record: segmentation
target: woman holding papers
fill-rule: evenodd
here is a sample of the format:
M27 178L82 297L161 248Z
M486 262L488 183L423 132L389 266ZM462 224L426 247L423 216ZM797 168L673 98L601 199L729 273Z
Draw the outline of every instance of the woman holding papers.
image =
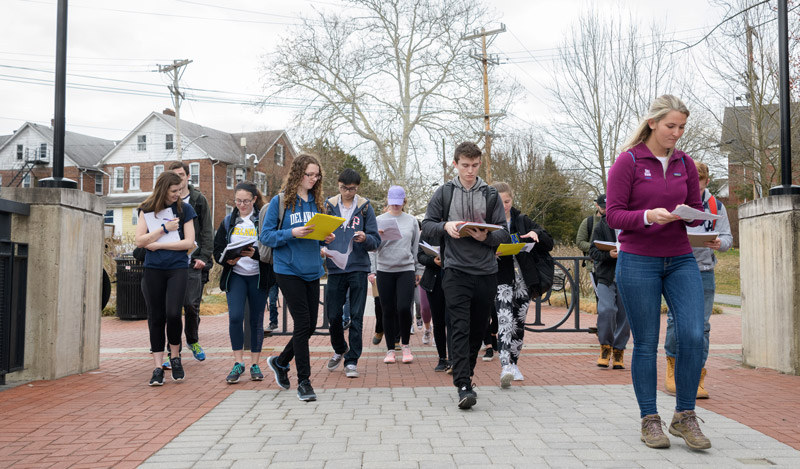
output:
M676 356L676 372L677 394L675 412L668 432L681 437L691 449L705 449L711 446L710 441L701 432L695 412L695 400L702 364L703 340L703 294L702 281L686 232L686 227L699 225L701 221L684 220L671 212L683 205L702 211L697 172L694 162L689 156L674 147L683 134L689 112L681 99L665 94L653 102L648 113L625 144L608 174L607 197L607 222L612 229L622 229L618 239L620 243L616 269L616 280L633 335L632 378L642 420L640 439L649 447L661 448L670 447L670 440L663 432L656 402L656 362L661 316L661 295L673 312L677 345Z
M151 350L155 365L149 385L160 386L164 384L164 373L162 367L166 325L166 336L171 354L172 380L182 381L185 375L180 356L182 325L181 312L183 305L188 277L189 259L187 252L195 247L195 237L193 220L196 216L194 209L180 199L183 181L177 174L169 171L158 176L153 192L138 208L138 220L135 237L136 246L146 248L143 281L143 293L146 297L148 308L148 322Z
M303 401L316 401L316 395L310 383L310 363L308 342L317 325L320 295L320 278L324 275L323 262L320 251L322 242L313 239L303 238L314 232L314 225L306 224L316 214L323 213L322 180L322 170L317 158L308 154L302 154L295 158L283 184L284 203L280 205L280 197L276 195L269 203L259 238L263 244L273 248L273 266L277 282L288 307L294 326L292 338L279 356L268 357L267 363L275 374L277 384L284 389L289 389L290 383L288 376L290 362L294 359L297 367L298 398ZM323 239L328 243L334 239L334 235L330 233ZM280 227L278 222L280 210L283 214Z
M519 381L525 379L518 367L518 360L522 350L527 312L532 294L537 296L543 293L534 291L539 282L539 275L536 265L539 255L545 255L553 249L554 245L553 239L543 228L513 206L513 191L509 184L502 182L492 183L503 203L507 228L514 243L535 243L531 252L522 251L517 254L498 257L497 289L495 303L498 319L498 348L501 367L500 382L501 388L508 388L513 380Z
M441 285L442 281L442 264L439 251L440 239L435 240L421 236L421 242L418 249L417 258L424 267L424 272L419 285L424 291L421 295L426 297L430 308L432 318L434 339L439 358L434 370L436 372L445 372L451 368L449 356L450 344L447 332L449 328L449 318L447 317L443 290ZM432 246L429 242L437 245Z
M267 292L273 281L268 264L260 262L257 246L259 221L258 216L263 203L263 198L260 192L252 182L245 181L237 184L234 193L235 206L232 212L224 218L217 231L214 244L214 256L223 268L220 280L220 289L226 293L229 310L229 335L235 359L233 367L226 379L229 384L237 383L245 370L243 355L244 341L244 325L245 303L249 302L250 316L250 346L251 356L250 379L257 381L263 380L263 375L258 364L264 336L263 329L263 319L267 298Z
M402 347L402 363L411 363L413 359L409 344L412 315L411 311L415 287L419 281L422 273L422 266L418 263L416 256L420 233L418 219L402 211L405 204L405 190L399 186L391 186L387 196L388 212L377 217L378 229L382 239L375 256L377 276L377 284L384 317L385 339L387 347L387 352L383 363L395 363L395 342L399 326Z

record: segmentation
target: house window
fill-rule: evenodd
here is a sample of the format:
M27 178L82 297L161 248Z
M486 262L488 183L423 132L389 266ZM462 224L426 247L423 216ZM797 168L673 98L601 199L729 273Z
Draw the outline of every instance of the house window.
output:
M140 168L137 166L131 166L130 169L130 179L129 190L140 190Z
M16 147L16 156L17 160L23 160L24 154L24 148L22 144L18 144Z
M96 174L94 178L95 178L95 194L102 195L103 193L103 175L101 174Z
M114 170L114 178L113 189L117 191L124 190L124 174L125 172L123 167L115 167Z
M234 187L234 168L231 164L226 167L226 185L227 189L233 189Z
M278 166L284 166L285 160L284 151L284 147L281 143L276 145L275 158L275 164Z
M200 175L199 176L200 170L200 163L189 163L190 175L190 182L194 187L199 187Z
M146 151L146 135L141 135L137 136L137 150L140 151Z
M153 188L155 188L156 181L160 175L164 172L164 165L155 165L153 168Z
M131 224L135 226L138 224L138 214L136 209L133 209L132 212Z
M22 183L22 187L26 188L30 188L31 186L31 175L32 174L28 173L23 177Z
M225 209L226 216L231 215L233 208L233 207L226 204Z
M256 186L261 192L263 194L268 194L267 187L267 181L265 173L256 171L255 173L254 182Z
M173 134L166 134L165 149L168 150L173 150L174 146Z
M41 160L46 160L47 158L47 144L45 143L41 143L40 145L38 159Z
M106 210L104 217L104 224L113 224L114 222L114 210L112 209L108 209L110 210Z

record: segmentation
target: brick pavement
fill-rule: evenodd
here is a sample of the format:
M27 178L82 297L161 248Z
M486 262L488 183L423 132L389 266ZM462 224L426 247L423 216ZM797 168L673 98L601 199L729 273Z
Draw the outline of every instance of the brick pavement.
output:
M201 326L202 343L209 353L209 359L202 363L186 357L187 380L182 383L167 382L161 389L146 386L152 367L147 344L146 321L123 321L113 318L103 318L101 367L96 371L57 380L28 383L0 392L0 467L136 467L174 439L236 391L259 391L260 399L276 395L277 387L272 380L227 385L223 380L233 362L227 335L227 316L204 317ZM729 418L793 448L800 450L800 392L800 377L783 375L769 370L749 369L741 365L740 319L735 309L726 308L727 314L713 316L707 386L713 398L697 404L709 414ZM550 386L620 385L630 390L630 372L601 369L593 365L598 349L593 335L573 333L528 333L520 366L526 377L524 392L533 394ZM437 404L453 408L453 389L448 375L431 372L436 360L434 347L421 347L419 334L411 338L417 360L412 364L387 366L382 363L383 347L368 345L359 366L362 377L348 380L341 371L332 373L323 368L330 353L327 336L312 338L312 381L322 401L344 389L389 388L431 388L443 394ZM475 381L485 392L494 393L500 367L496 361L478 364ZM283 346L289 337L266 338L264 355ZM632 396L621 412L634 422L638 413ZM582 315L582 325L594 325L594 316ZM367 318L367 330L373 326L373 318ZM660 406L668 405L669 399L660 399Z

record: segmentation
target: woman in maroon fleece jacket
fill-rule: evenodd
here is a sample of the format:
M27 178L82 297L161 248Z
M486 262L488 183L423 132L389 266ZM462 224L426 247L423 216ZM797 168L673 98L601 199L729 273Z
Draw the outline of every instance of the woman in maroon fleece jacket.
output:
M675 315L678 341L676 360L676 406L669 432L684 439L692 449L709 449L711 444L701 431L694 411L696 392L702 366L703 338L703 294L701 277L686 232L686 226L698 225L701 221L685 220L671 213L677 206L684 205L703 211L694 160L674 147L684 131L689 112L682 100L666 94L655 100L646 116L626 143L609 172L607 190L607 220L610 227L623 230L618 237L620 246L616 272L617 283L633 334L632 379L642 419L641 439L648 447L665 448L670 446L670 439L663 433L656 403L656 359L661 318L661 295Z

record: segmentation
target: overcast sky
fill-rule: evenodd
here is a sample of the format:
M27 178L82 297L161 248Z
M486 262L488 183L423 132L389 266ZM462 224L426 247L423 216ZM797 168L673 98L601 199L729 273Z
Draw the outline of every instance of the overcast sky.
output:
M136 2L113 0L74 0L69 2L68 85L94 88L90 90L67 88L66 130L117 140L122 138L151 112L171 107L166 76L157 72L157 64L169 64L174 59L192 59L180 82L190 96L214 97L220 103L185 101L181 109L183 119L228 132L288 128L295 108L270 108L263 112L241 103L257 99L270 76L260 68L262 55L269 54L300 15L313 13L314 9L342 8L339 0L256 1L252 0L140 0ZM49 124L54 108L54 71L57 0L0 0L0 97L0 135L10 134L26 121ZM577 16L593 3L580 0L499 0L490 2L509 31L498 36L491 51L511 60L501 66L500 72L514 78L524 86L524 95L513 107L507 125L520 128L548 113L543 85L550 79L550 66L558 45ZM726 12L708 5L708 0L640 1L598 1L596 7L630 9L645 22L655 19L665 22L668 32L685 41L700 39Z

